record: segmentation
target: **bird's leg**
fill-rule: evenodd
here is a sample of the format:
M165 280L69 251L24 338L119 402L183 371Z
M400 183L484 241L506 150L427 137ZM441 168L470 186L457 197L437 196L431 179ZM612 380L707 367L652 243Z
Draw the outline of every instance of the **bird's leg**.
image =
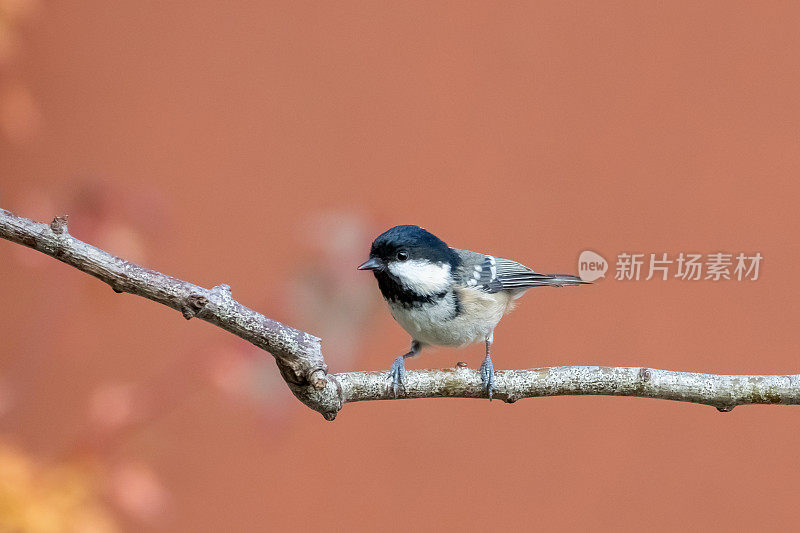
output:
M389 377L393 380L390 387L393 393L394 398L397 398L398 390L400 389L404 389L404 381L406 372L404 360L408 357L412 357L418 354L421 349L421 345L418 341L414 340L411 345L411 348L409 352L395 359L389 371Z
M484 389L491 402L493 392L495 389L494 382L495 384L495 375L490 353L493 340L493 331L486 339L486 355L480 369L480 373Z

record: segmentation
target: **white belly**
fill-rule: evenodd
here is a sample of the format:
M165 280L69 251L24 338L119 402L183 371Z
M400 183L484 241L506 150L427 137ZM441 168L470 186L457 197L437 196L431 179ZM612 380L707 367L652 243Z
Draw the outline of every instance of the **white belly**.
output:
M473 288L457 288L458 299L462 312L454 317L454 299L451 295L443 299L435 305L428 305L406 308L399 304L389 302L390 312L397 322L416 340L424 344L457 347L476 342L483 342L488 338L503 315L511 309L511 298L505 293L490 294Z

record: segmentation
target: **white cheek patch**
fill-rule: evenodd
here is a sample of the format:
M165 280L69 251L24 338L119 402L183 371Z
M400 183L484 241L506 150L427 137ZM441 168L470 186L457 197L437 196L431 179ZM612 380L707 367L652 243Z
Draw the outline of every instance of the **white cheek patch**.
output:
M392 262L388 266L389 271L400 280L404 287L419 294L426 295L441 293L449 287L450 283L450 271L451 269L449 264L437 264L424 260L415 259L402 262L396 261Z

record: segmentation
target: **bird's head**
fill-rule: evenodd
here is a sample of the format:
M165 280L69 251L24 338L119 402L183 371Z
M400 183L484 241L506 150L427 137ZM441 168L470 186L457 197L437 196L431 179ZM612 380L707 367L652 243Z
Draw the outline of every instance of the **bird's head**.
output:
M372 270L385 297L391 298L386 292L394 294L395 290L405 291L421 296L425 296L440 293L450 286L452 278L452 272L459 264L459 257L446 243L426 230L414 225L400 225L389 229L374 240L368 260L357 268L361 270Z

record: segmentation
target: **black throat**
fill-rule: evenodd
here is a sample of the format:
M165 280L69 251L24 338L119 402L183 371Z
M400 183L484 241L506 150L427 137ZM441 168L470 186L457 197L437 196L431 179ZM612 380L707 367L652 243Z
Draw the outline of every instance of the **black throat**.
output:
M388 301L401 304L405 306L419 306L428 303L435 303L447 296L448 290L433 294L420 294L406 288L393 276L387 272L383 271L375 271L374 274L383 297Z

